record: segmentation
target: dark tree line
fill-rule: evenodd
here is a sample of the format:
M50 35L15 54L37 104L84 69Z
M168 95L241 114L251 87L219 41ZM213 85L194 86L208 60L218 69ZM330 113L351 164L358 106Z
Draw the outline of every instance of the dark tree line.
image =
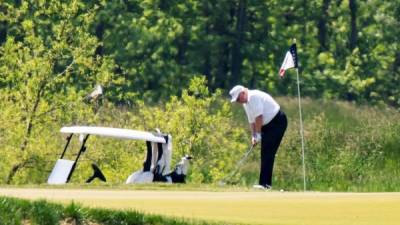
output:
M204 74L212 91L218 88L226 90L238 83L282 95L295 95L294 76L290 72L285 80L280 80L277 74L284 55L294 38L297 39L301 69L302 83L304 94L311 97L334 98L363 102L385 103L395 106L400 105L399 78L399 66L400 58L398 42L399 31L399 0L394 1L318 0L306 1L272 0L268 1L254 0L213 1L195 0L158 0L90 1L73 0L62 3L68 7L78 6L79 10L68 19L72 20L90 11L94 16L87 19L88 26L84 30L97 38L98 43L93 57L108 57L114 61L115 65L112 71L119 81L107 87L111 98L120 103L128 102L135 97L141 97L150 101L157 101L179 93L182 86L186 86L191 77ZM17 18L10 17L10 11L29 8L37 34L44 40L51 38L53 22L59 21L60 16L51 12L54 2L38 3L34 1L6 1L1 3L0 42L2 47L9 37L21 41L26 34L20 30L24 22L31 17L21 15ZM39 17L34 14L40 11L44 11Z

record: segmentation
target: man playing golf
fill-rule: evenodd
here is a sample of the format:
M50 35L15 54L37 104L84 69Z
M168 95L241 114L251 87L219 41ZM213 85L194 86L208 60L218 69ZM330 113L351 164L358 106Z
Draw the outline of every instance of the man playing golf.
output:
M252 133L252 137L251 141L253 146L260 142L261 142L261 165L260 170L259 185L254 185L253 188L271 189L272 181L272 175L275 156L287 127L287 119L285 114L280 109L280 107L276 101L267 93L257 90L250 90L240 85L237 85L231 89L229 93L231 96L231 102L236 102L242 104L246 112Z

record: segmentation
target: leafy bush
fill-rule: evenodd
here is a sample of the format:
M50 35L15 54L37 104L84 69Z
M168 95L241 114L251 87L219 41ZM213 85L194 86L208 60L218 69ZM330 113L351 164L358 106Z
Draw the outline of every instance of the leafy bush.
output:
M85 109L84 103L79 107L72 108L63 119L46 122L46 126L37 125L33 132L35 138L24 153L17 152L20 143L13 138L0 139L8 151L0 151L0 155L5 159L0 164L0 174L6 177L11 168L10 161L25 155L35 161L28 166L20 170L15 178L14 183L44 183L63 147L64 141L58 130L65 125L91 125L117 127L151 131L157 127L173 136L173 153L172 166L185 154L194 155L187 182L196 183L216 183L230 174L249 146L249 134L247 121L244 111L240 105L230 103L219 90L212 93L207 89L204 77L193 78L188 88L182 90L182 96L174 96L164 104L150 105L138 100L130 107L119 107L105 100L100 108L95 112ZM398 158L400 154L398 146L400 126L400 116L398 111L388 108L382 109L343 102L319 100L305 98L302 102L305 138L305 153L307 185L310 190L360 191L398 191L400 181L396 175L400 173ZM87 144L87 150L82 156L79 164L72 177L71 182L82 183L92 174L91 163L96 162L104 173L109 183L123 183L130 173L141 168L146 150L144 142L102 138L91 136ZM301 190L303 186L301 148L297 98L277 97L278 101L288 116L289 126L277 155L274 173L274 186L292 190ZM230 183L242 185L251 185L257 182L260 156L258 148L231 179ZM66 158L74 159L80 144L76 138L69 144L72 149L67 152ZM11 132L13 128L6 119L2 120L0 127L7 128ZM80 120L68 118L81 116Z
M197 183L211 183L219 180L234 167L235 161L246 149L247 144L246 139L246 130L240 127L234 126L233 117L229 101L224 101L221 90L211 95L207 89L204 77L197 77L192 80L188 89L183 90L181 98L172 97L170 101L166 103L165 108L161 106L157 107L145 107L143 103L139 108L139 114L146 123L144 129L157 127L172 134L174 146L174 159L175 163L183 154L188 154L194 156L193 165L190 171L189 181Z

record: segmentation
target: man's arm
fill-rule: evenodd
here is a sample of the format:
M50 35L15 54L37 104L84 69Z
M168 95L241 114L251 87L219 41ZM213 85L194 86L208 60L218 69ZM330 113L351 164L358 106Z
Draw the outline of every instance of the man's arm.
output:
M252 132L252 144L253 146L257 144L257 143L261 141L261 130L263 122L263 117L262 115L258 115L260 116L256 117L255 122L250 124Z
M257 133L261 133L261 130L263 122L263 117L264 116L260 115L257 117L256 118L254 123L250 123L250 129L252 133L252 135L255 135Z
M250 128L252 136L254 136L254 135L256 132L255 123L250 123Z
M261 133L261 129L263 124L263 118L262 114L258 116L257 116L255 120L254 127L254 133L252 134L257 133Z

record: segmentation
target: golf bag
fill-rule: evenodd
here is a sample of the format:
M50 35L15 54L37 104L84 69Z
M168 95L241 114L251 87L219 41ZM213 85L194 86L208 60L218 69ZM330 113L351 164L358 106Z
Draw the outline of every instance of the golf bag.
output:
M170 165L172 149L172 135L164 135L159 132L157 134L165 138L166 143L146 142L147 148L147 153L146 158L143 164L143 169L137 171L130 175L126 181L127 184L136 183L149 183L154 181L154 177L162 176L170 173Z
M186 181L186 177L189 167L189 162L192 158L191 156L185 155L185 156L181 158L181 160L175 167L174 171L166 175L155 175L153 181L165 182L174 183L185 183Z

